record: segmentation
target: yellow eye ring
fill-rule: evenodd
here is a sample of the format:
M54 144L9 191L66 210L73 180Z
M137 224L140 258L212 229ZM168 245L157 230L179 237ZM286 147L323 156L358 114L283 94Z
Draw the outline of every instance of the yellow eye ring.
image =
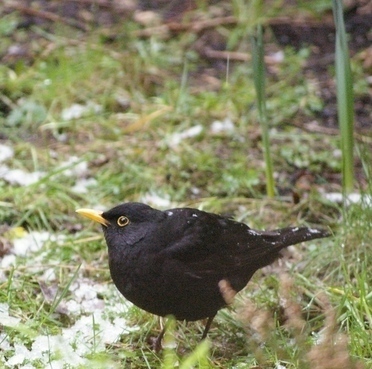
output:
M120 216L117 220L117 222L118 226L123 227L127 225L128 223L129 225L129 219L125 216Z

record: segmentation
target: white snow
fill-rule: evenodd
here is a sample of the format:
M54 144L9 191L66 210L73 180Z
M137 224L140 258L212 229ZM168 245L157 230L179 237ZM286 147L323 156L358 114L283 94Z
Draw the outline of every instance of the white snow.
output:
M93 178L83 179L85 178L81 179L78 179L75 184L71 189L73 192L81 194L86 193L88 192L89 188L94 186L97 185L97 181Z
M29 252L35 252L40 250L46 241L54 241L52 242L62 241L65 237L62 235L55 235L50 233L46 231L31 231L21 238L15 238L13 241L13 253L16 255L25 256Z
M69 120L78 119L84 116L86 116L90 114L96 114L101 112L102 110L102 106L91 102L85 105L79 104L73 104L69 107L62 110L61 116L62 120L69 121Z
M9 307L7 303L0 303L0 325L2 325L8 327L13 327L17 325L20 321L20 318L13 317L9 315ZM0 343L0 348L2 347Z
M169 208L172 204L170 200L167 198L155 193L146 193L138 200L141 202L146 203L156 207L163 208Z
M62 173L66 176L69 177L75 177L80 178L85 177L88 173L88 164L87 162L82 160L76 156L70 156L66 161L62 162L59 166L60 169L64 169Z
M217 120L212 122L211 127L210 129L212 134L217 134L234 132L235 128L234 124L230 118L226 118L222 121Z
M7 351L8 360L3 359L4 366L12 368L18 365L30 365L37 360L39 364L54 368L63 368L67 365L74 367L81 365L88 366L90 362L88 355L94 353L105 352L107 344L112 344L118 341L123 334L127 334L140 328L136 327L129 327L125 319L118 316L111 321L106 317L110 312L117 315L126 308L122 301L116 300L115 304L102 309L98 309L92 314L81 316L71 327L62 329L60 334L52 335L41 335L35 338L30 349L26 348L24 344L16 342L12 344L7 341L7 337L3 334L0 337L0 351ZM5 306L0 307L0 315L1 309Z
M6 161L14 156L14 151L12 147L6 145L0 144L0 162Z
M84 273L82 266L76 280L69 286L69 292L56 309L56 313L68 314L74 322L71 326L60 329L58 333L48 334L48 328L40 330L41 334L35 338L31 338L31 345L26 345L13 335L8 335L6 329L0 331L0 351L6 355L0 355L0 367L11 368L17 367L22 368L50 367L54 369L79 366L86 367L94 367L95 362L90 355L106 352L106 345L116 343L123 334L128 334L133 331L138 330L138 326L130 327L124 317L131 304L123 299L113 284L100 284L91 279L83 277ZM29 256L32 252L39 252L37 256L28 259L25 263L36 270L42 268L44 258L48 253L40 252L45 242L50 241L60 243L65 236L50 233L33 231L28 233L24 237L13 240L14 244L13 253L5 256L1 262L0 267L4 269L5 265L17 264L17 257ZM12 328L15 332L28 327L28 321L16 316L11 312L20 310L16 305L10 310L8 303L0 303L0 326ZM43 296L53 302L61 291L58 287L54 264L58 267L57 262L48 259L48 266L39 277L39 281L45 283L49 297ZM116 364L107 359L106 367L114 367ZM33 267L37 258L38 267Z
M36 171L31 173L20 169L12 169L5 165L0 165L0 178L4 179L7 182L13 185L27 186L32 184L40 180L45 174L44 172Z
M203 126L201 125L196 125L194 126L189 128L183 131L174 133L169 137L168 144L172 147L177 147L180 143L182 141L188 138L190 138L198 136L203 132Z
M323 195L327 200L338 203L342 203L345 200L346 205L350 205L352 204L359 203L363 204L364 203L368 206L372 206L372 197L358 193L352 193L345 196L341 193L334 192L336 193L324 193Z

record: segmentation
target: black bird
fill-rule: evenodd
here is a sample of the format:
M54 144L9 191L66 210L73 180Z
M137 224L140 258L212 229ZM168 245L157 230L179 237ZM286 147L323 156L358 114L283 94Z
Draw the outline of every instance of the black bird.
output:
M109 266L112 279L118 289L124 297L139 307L151 313L161 316L172 315L179 320L193 321L208 318L202 338L206 337L212 321L218 310L226 306L228 301L223 290L227 287L236 292L242 290L257 270L268 265L278 258L282 249L301 242L329 236L328 231L303 227L291 227L269 231L261 231L250 229L247 225L222 216L191 208L179 208L160 211L141 203L130 202L119 205L105 212L88 209L77 209L78 213L101 224L108 248ZM161 347L162 332L156 342L157 348Z

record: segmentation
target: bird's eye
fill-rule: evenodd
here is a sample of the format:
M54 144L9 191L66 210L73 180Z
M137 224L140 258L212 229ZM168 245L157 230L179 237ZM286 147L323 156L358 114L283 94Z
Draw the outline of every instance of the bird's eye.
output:
M125 216L120 216L117 220L117 222L118 226L122 227L126 226L129 222L129 219Z

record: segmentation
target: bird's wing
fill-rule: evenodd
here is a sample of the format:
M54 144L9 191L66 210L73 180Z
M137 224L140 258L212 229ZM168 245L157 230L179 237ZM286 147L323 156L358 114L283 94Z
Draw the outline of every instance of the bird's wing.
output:
M215 242L215 238L218 237L215 221L213 214L207 213L193 209L184 208L180 209L173 209L174 217L169 217L168 221L163 225L164 233L164 243L166 246L163 251L170 257L187 262L191 262L199 260L203 260L213 253L213 246Z
M256 231L251 229L246 225L218 215L192 209L179 209L178 215L163 227L167 230L165 252L171 257L187 262L215 260L218 259L223 264L235 263L235 259L243 259L247 257L260 257L265 250L272 248L275 237L278 237L277 233L266 232L266 237L261 239L264 232Z
M169 217L169 224L164 224L169 236L167 240L167 246L164 250L168 257L176 259L200 270L230 270L234 268L260 268L273 262L279 255L280 250L288 246L313 239L320 238L327 236L327 232L305 227L291 227L269 231L259 231L251 229L246 225L221 216L193 209L173 209L175 217Z
M175 217L169 221L171 224L164 225L168 232L164 237L166 245L162 252L167 260L174 260L187 267L189 271L195 275L216 274L220 275L232 270L237 267L249 267L255 264L255 257L260 258L260 253L253 252L252 258L249 255L248 245L257 235L249 233L250 228L242 223L235 222L229 219L213 214L193 209L175 209L179 211Z

